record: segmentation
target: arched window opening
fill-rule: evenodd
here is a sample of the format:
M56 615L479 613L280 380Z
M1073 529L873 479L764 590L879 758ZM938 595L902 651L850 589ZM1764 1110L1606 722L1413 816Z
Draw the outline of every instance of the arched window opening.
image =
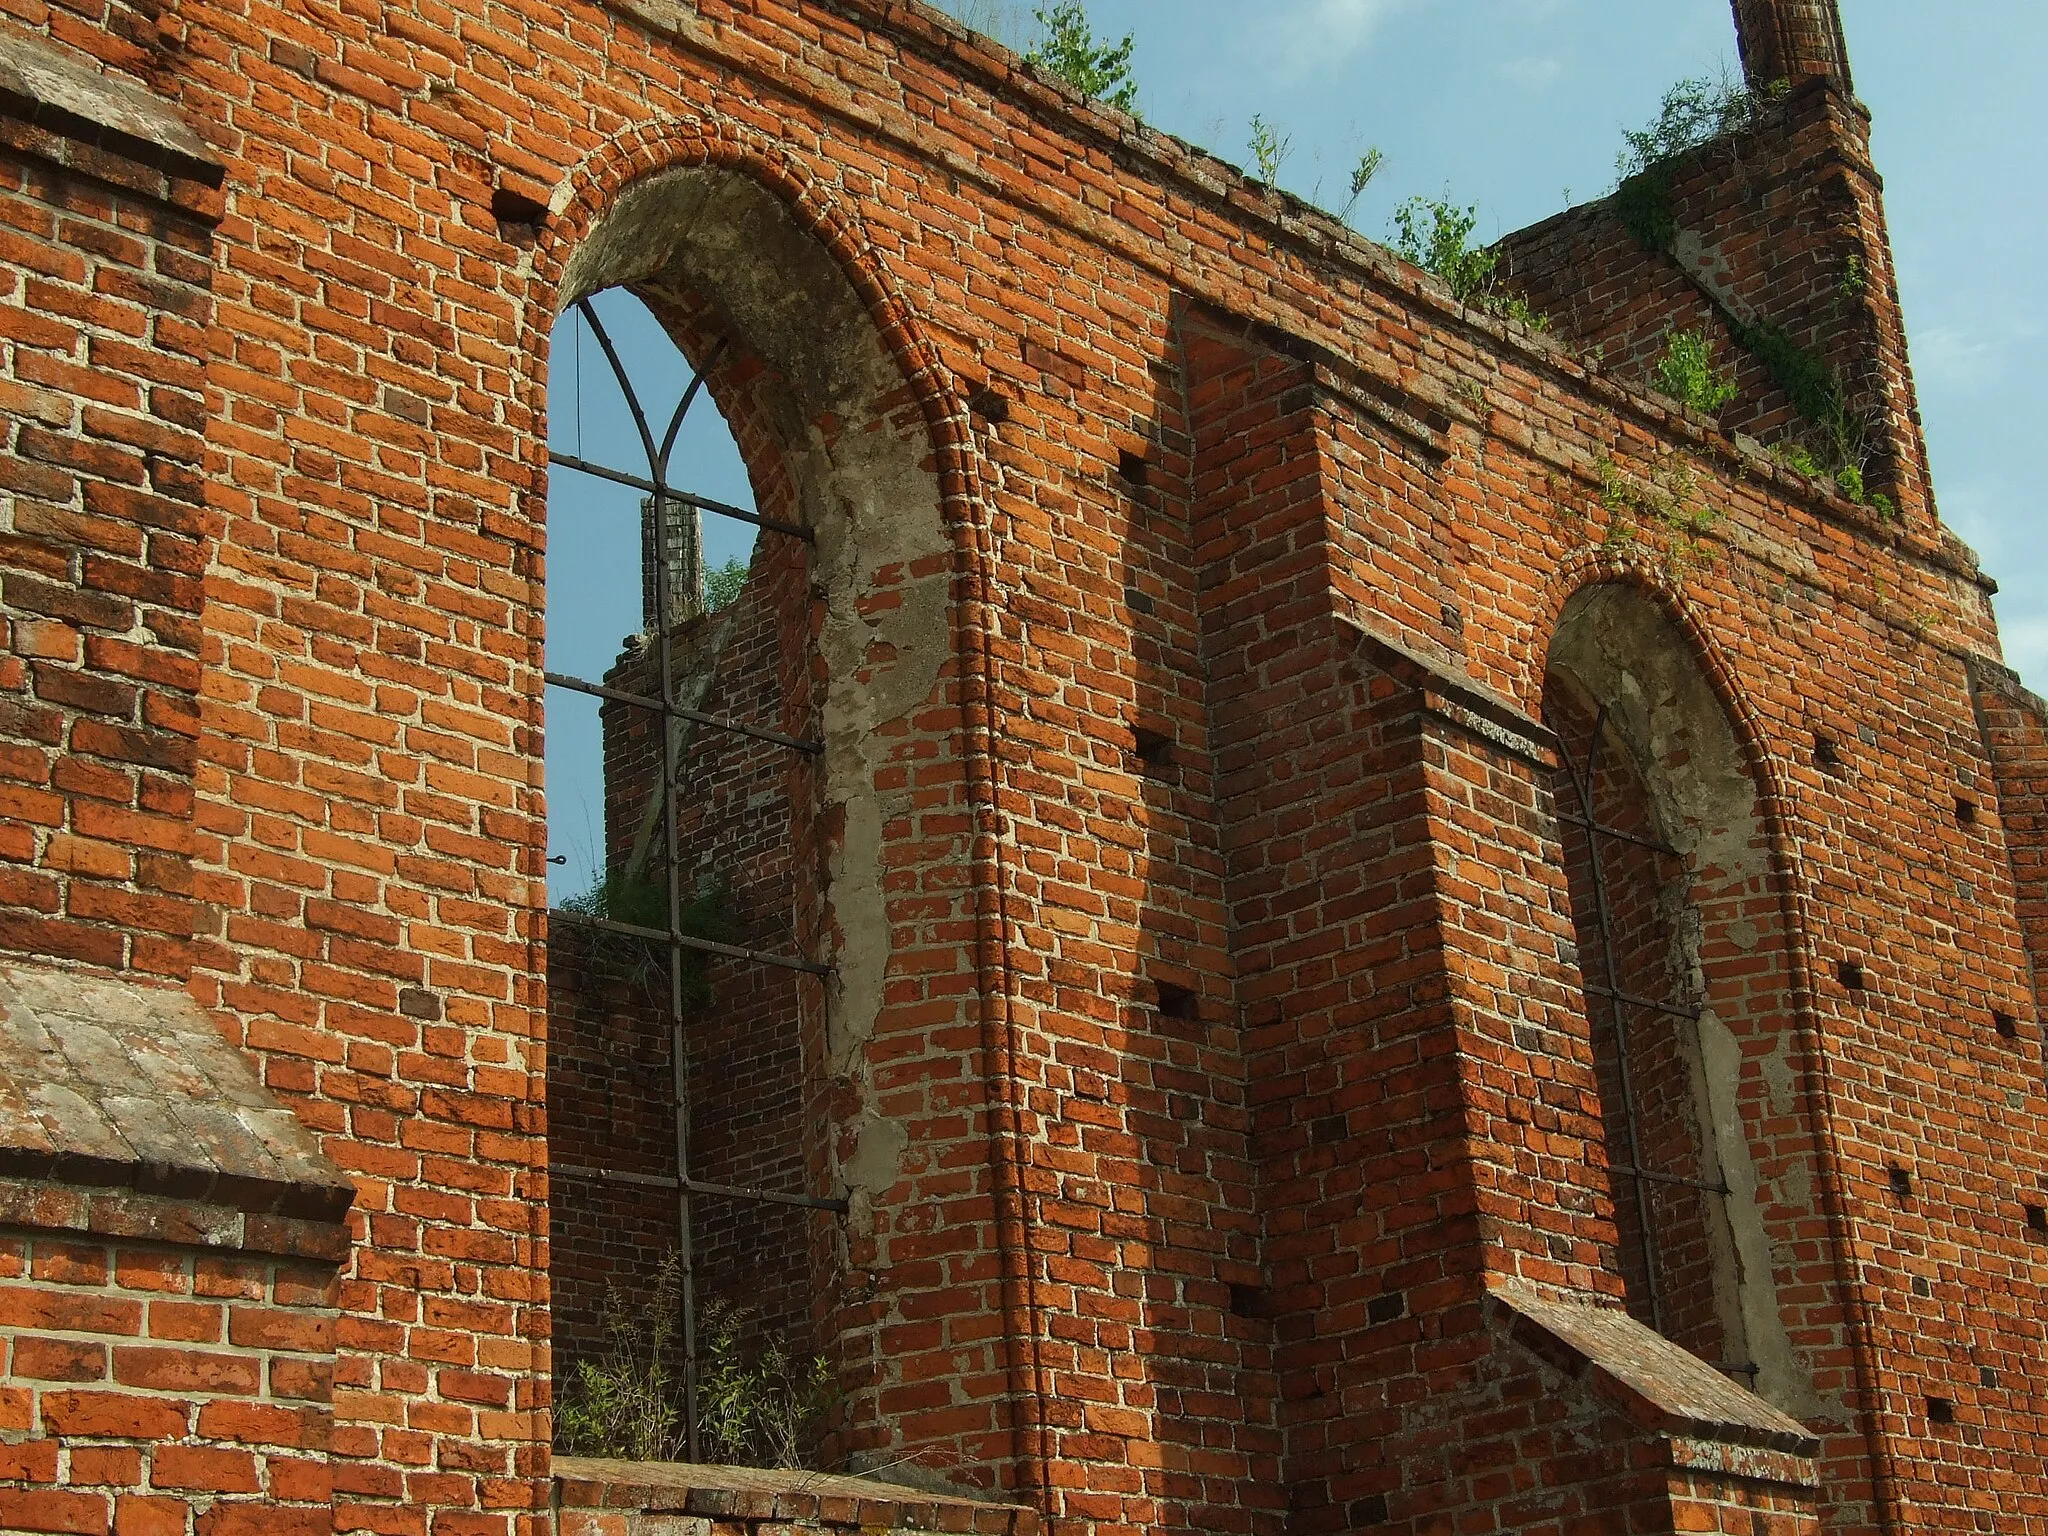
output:
M1619 1237L1619 1260L1630 1312L1645 1324L1730 1373L1746 1378L1754 1373L1732 1284L1735 1258L1698 1032L1703 984L1693 952L1698 938L1684 858L1659 832L1640 769L1609 728L1605 709L1571 697L1571 689L1553 680L1545 710L1563 757L1556 791L1596 1065Z
M592 1434L589 1370L635 1357L649 1364L639 1437L604 1448L663 1459L794 1459L806 1446L765 1444L707 1397L707 1379L783 1355L812 1371L812 1222L845 1214L845 1198L819 1192L817 1136L807 1134L806 1020L832 967L817 959L818 890L806 857L817 799L814 766L822 755L810 583L811 532L769 467L760 498L745 455L712 400L711 378L732 359L685 301L613 288L576 302L556 327L548 655L550 834L550 1148L557 1381L572 1436Z
M1565 606L1549 657L1543 712L1561 747L1555 799L1586 1003L1619 1240L1616 1260L1632 1315L1797 1416L1816 1408L1810 1368L1794 1350L1778 1304L1778 1266L1807 1225L1811 1146L1795 1103L1788 947L1756 782L1728 715L1685 635L1646 591L1628 583L1603 583L1582 590Z

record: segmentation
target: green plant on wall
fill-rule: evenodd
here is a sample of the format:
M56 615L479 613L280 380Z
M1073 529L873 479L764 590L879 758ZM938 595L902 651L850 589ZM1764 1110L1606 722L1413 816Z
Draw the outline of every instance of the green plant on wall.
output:
M1339 222L1348 223L1360 199L1384 167L1386 157L1378 146L1370 146L1361 154L1348 179L1349 198L1337 214Z
M1805 441L1784 442L1772 451L1787 466L1810 476L1831 476L1844 497L1875 509L1887 522L1896 517L1896 508L1885 495L1868 493L1864 477L1868 415L1854 406L1847 386L1835 369L1815 351L1798 345L1783 328L1766 321L1735 327L1736 340L1760 360L1809 426Z
M559 904L564 912L666 933L669 921L667 891L662 882L624 871L608 871L585 890ZM583 962L647 988L666 975L662 941L576 924L562 924L550 941L556 947L572 947ZM680 907L680 930L689 937L727 943L733 935L731 882L721 879L690 895ZM686 954L683 967L683 999L687 1008L702 1008L712 999L703 955Z
M1647 479L1626 472L1608 455L1596 462L1602 504L1609 514L1609 525L1601 546L1611 553L1626 555L1640 543L1645 526L1660 530L1665 537L1664 553L1666 574L1680 581L1688 571L1713 563L1713 551L1706 541L1718 524L1721 516L1703 499L1700 474L1690 462L1673 453L1660 463Z
M1678 81L1664 93L1657 117L1642 129L1623 132L1625 147L1617 157L1618 184L1614 196L1615 211L1641 244L1652 250L1669 249L1678 232L1671 204L1675 163L1685 155L1715 139L1748 130L1761 122L1769 107L1788 87L1783 81L1761 89L1724 75L1721 79L1694 78Z
M1471 305L1541 330L1548 327L1547 317L1535 313L1520 296L1493 291L1499 255L1493 248L1473 245L1470 239L1477 222L1477 206L1460 207L1446 199L1430 199L1416 196L1399 205L1393 212L1392 246L1400 256L1441 280L1460 303Z
M1670 330L1665 333L1666 350L1652 374L1653 384L1662 393L1692 409L1711 417L1736 396L1737 386L1732 371L1715 365L1712 346L1703 329Z
M1293 138L1279 132L1260 115L1254 113L1248 131L1248 145L1260 179L1270 185L1276 182L1280 170L1291 153Z
M682 1268L680 1255L671 1251L659 1265L652 1286L636 1306L608 1282L599 1317L606 1344L599 1358L579 1360L555 1415L556 1444L566 1454L640 1461L682 1461L688 1456L684 1401L685 1365L681 1327ZM838 1399L824 1358L798 1355L772 1335L749 1349L745 1342L753 1316L739 1304L713 1299L698 1309L700 1454L711 1463L796 1469L808 1465L820 1430Z
M739 598L749 573L749 564L745 560L735 557L719 565L707 568L704 577L704 604L706 611L715 612L728 607Z
M1128 33L1117 43L1096 37L1080 0L1066 0L1049 8L1037 7L1033 13L1043 32L1026 57L1032 62L1040 64L1090 98L1097 99L1126 112L1136 113L1137 86L1132 70L1134 35Z

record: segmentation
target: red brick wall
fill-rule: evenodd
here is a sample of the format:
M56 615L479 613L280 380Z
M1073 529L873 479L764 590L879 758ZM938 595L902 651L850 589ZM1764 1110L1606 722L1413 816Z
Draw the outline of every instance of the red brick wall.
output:
M332 1264L151 1242L14 1232L0 1238L0 1512L9 1531L190 1533L194 1536L326 1532L334 1528L329 1466L336 1287Z
M2021 928L2034 969L2036 996L2048 974L2048 708L2001 669L1983 666L1972 673L1972 685L1989 780L1962 784L1958 802L1967 801L1974 815L1983 813L1985 788L1995 794L1997 823L2004 829ZM2006 1008L1992 1026L2018 1050L2038 1043L2038 1032L2018 1009Z
M1532 734L1558 614L1586 582L1638 582L1681 618L1754 760L1785 961L1778 1007L1800 1053L1781 1133L1813 1151L1772 1178L1821 1283L1785 1299L1788 1333L1827 1403L1828 1529L1869 1531L1873 1503L1926 1530L2040 1530L2042 1257L2017 1198L2046 1179L2042 1073L1982 1025L1997 1010L2038 1028L2007 829L1956 823L1957 794L1989 796L1965 664L1998 648L1984 583L1917 496L1903 355L1885 321L1826 344L1875 369L1899 439L1896 528L1633 392L1636 374L1457 309L1427 279L1189 149L1085 107L920 8L855 1L740 9L578 5L379 13L195 2L159 80L229 163L213 276L194 988L360 1185L336 1331L336 1525L496 1536L546 1520L548 1280L540 761L546 344L565 271L635 177L714 161L776 213L704 302L781 380L765 413L849 606L819 621L827 713L883 698L896 713L839 734L827 776L850 809L815 850L839 881L875 870L861 907L820 913L817 938L872 1007L807 1113L824 1133L816 1188L861 1181L817 1305L837 1320L861 1449L1025 1499L1074 1529L1264 1530L1366 1526L1381 1496L1544 1528L1500 1489L1530 1464L1581 1499L1631 1502L1601 1459L1670 1436L1565 1404L1598 1451L1585 1466L1550 1457L1536 1366L1482 1311L1489 1276L1619 1302L1593 1070L1543 746ZM1791 104L1821 192L1760 178L1808 234L1783 283L1816 304L1853 227L1882 293L1881 228L1844 105L1821 88ZM1672 534L1602 493L1690 473L1712 562L1676 559ZM1651 275L1618 304L1617 337L1659 335L1693 300ZM1492 1437L1490 1409L1510 1397L1530 1429Z
M1738 340L1734 322L1775 324L1837 371L1856 410L1868 423L1864 468L1870 491L1887 493L1908 518L1929 515L1926 468L1878 177L1869 159L1869 117L1847 92L1817 75L1767 107L1756 129L1685 156L1670 166L1669 212L1682 236L1674 249L1646 249L1622 222L1613 199L1571 210L1504 240L1499 275L1597 358L1602 369L1632 386L1650 383L1671 329L1701 329L1739 392L1717 415L1720 426L1774 445L1810 439L1814 431L1758 356Z
M0 548L0 950L179 978L186 973L192 927L191 817L198 730L200 580L207 556L203 513L206 404L203 371L211 316L212 188L11 120L0 153L0 483L8 502Z

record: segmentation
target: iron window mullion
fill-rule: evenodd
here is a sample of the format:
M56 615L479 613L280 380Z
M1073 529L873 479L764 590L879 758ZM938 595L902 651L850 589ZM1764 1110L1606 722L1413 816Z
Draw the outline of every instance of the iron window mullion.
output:
M568 674L544 672L544 681L551 686L660 713L671 719L679 718L709 727L787 747L814 756L822 755L825 749L823 742L789 735L661 700L654 697L613 688Z
M1628 1141L1628 1166L1639 1167L1642 1162L1627 1033L1627 1019L1619 1003L1609 998L1609 1010L1615 1037L1617 1066L1623 1102L1624 1126ZM1588 836L1587 845L1595 902L1595 912L1609 992L1617 997L1622 991L1614 951L1611 915L1598 836ZM1663 1305L1657 1274L1660 1258L1654 1215L1646 1180L1634 1180L1635 1202L1643 1237L1646 1285L1654 1330L1663 1332ZM1603 705L1597 713L1583 776L1565 751L1566 768L1573 780L1586 822L1598 823L1591 790L1607 713Z

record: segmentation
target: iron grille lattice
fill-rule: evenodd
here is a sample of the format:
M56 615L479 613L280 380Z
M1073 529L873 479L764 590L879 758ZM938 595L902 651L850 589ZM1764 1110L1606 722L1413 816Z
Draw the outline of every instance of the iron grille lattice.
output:
M797 955L779 954L702 938L683 931L683 862L678 840L678 802L684 771L676 721L759 740L811 756L822 755L824 743L683 706L676 699L673 584L668 578L673 505L749 523L767 533L812 542L811 530L671 486L670 462L681 428L719 354L696 369L658 441L632 377L588 298L575 307L597 341L628 406L646 458L645 476L567 454L551 453L551 463L575 472L639 490L651 498L653 624L659 695L637 693L550 671L544 681L551 687L650 712L657 717L661 742L663 852L668 927L660 929L555 908L549 921L584 926L646 941L664 948L675 1109L675 1172L685 1377L685 1424L689 1459L700 1459L693 1207L699 1197L801 1207L846 1215L845 1200L713 1183L693 1177L690 1158L690 1096L685 1007L688 955L706 955L818 977L832 975L832 967ZM646 1185L659 1180L561 1164L552 1170L565 1176Z
M1583 766L1575 759L1567 734L1549 721L1579 813L1560 812L1559 820L1580 829L1586 836L1591 895L1604 984L1582 976L1582 990L1589 999L1600 999L1613 1046L1622 1113L1623 1159L1610 1158L1609 1174L1629 1182L1643 1244L1643 1269L1651 1326L1661 1334L1665 1327L1665 1308L1658 1278L1660 1263L1657 1219L1649 1187L1656 1184L1694 1189L1721 1202L1723 1220L1731 1191L1725 1180L1708 1180L1643 1166L1635 1076L1628 1043L1631 1017L1642 1014L1689 1024L1697 1031L1704 1009L1671 1004L1625 990L1615 953L1613 911L1602 846L1625 843L1683 863L1683 854L1667 843L1600 822L1594 792L1608 715L1605 704L1597 710ZM1759 1367L1747 1362L1722 1362L1720 1371L1754 1380Z

